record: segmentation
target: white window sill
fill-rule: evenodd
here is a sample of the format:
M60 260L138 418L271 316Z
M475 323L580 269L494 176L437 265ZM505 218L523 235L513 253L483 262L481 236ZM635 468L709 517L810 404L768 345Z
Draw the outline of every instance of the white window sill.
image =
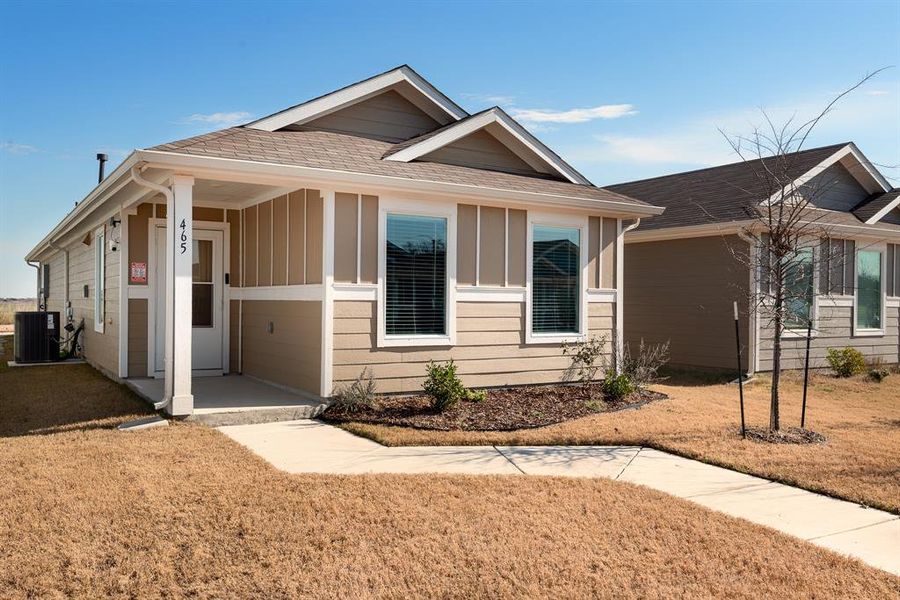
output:
M587 338L586 334L580 333L557 333L537 334L531 333L526 336L526 344L552 344L569 343L584 342Z
M786 329L782 335L782 339L795 339L800 338L805 339L807 336L807 329ZM815 339L818 335L818 330L814 327L811 332L810 337Z
M387 336L378 341L378 347L390 347L437 346L453 346L454 344L450 336L446 335L437 335L433 336Z
M885 337L885 330L863 329L858 329L853 332L853 337Z

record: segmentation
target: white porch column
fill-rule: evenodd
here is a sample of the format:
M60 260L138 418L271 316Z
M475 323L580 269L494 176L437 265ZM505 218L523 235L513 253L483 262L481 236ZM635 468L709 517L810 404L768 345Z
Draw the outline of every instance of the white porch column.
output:
M167 409L171 415L190 415L193 411L193 398L191 390L192 358L192 255L193 246L192 233L192 191L194 177L175 174L172 187L173 195L167 207L166 296L166 329L165 382L166 398L171 400Z

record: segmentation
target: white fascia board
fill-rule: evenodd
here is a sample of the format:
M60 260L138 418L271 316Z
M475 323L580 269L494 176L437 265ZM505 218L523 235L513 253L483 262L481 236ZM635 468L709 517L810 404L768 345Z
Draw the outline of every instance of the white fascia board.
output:
M745 230L757 222L752 220L705 224L693 226L672 227L660 229L644 230L637 229L626 233L625 238L625 243L635 243L701 237L711 237L727 235L733 235Z
M404 81L414 87L453 120L458 120L469 115L409 67L404 66L363 81L302 104L249 123L245 127L269 131L274 131L293 124L301 124L372 97L397 84Z
M848 155L852 155L855 159L886 193L892 189L890 184L853 143L849 143L809 170L791 183L790 187L795 190L826 170L830 166L838 162ZM770 205L780 200L785 190L773 194L770 198L763 202L764 205Z
M437 134L386 157L385 160L408 162L419 158L476 132L491 124L499 125L521 143L542 162L572 183L590 185L589 181L569 165L554 155L546 146L500 109L493 108L485 112L452 126ZM514 148L509 149L519 155Z
M105 178L37 244L33 248L26 256L25 260L32 260L69 229L76 224L94 208L97 204L123 187L130 181L130 175L124 182L120 182L120 178L129 174L131 167L138 161L137 150L133 152Z
M551 206L604 212L625 217L646 217L662 214L664 207L637 205L624 201L603 200L562 195L493 188L468 184L451 183L348 171L216 157L191 155L151 150L138 151L141 160L147 167L171 170L181 170L192 173L195 177L271 185L289 186L318 185L327 187L342 184L347 187L357 185L371 193L378 191L413 191L496 201L506 200L545 207Z
M900 206L900 194L898 197L888 204L874 215L865 221L865 223L871 225L879 222L882 218L888 214L894 209Z

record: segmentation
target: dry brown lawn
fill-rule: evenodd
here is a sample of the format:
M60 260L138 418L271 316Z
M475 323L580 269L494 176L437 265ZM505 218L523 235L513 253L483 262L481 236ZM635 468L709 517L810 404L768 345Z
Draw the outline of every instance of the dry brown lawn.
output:
M537 445L608 444L645 445L888 510L900 514L900 375L891 375L879 385L861 378L839 379L823 374L814 374L808 398L807 427L827 436L827 443L820 445L779 445L740 440L739 429L738 391L735 385L712 385L684 377L653 387L668 394L671 398L636 410L592 416L542 428L504 432L431 431L355 423L343 427L389 445ZM766 426L768 422L768 379L762 378L745 389L748 425ZM783 390L782 425L799 427L802 375L788 372Z
M143 410L137 400L87 367L67 366L39 369L0 369L0 480L0 596L7 597L361 597L712 597L774 598L823 597L885 598L900 595L900 579L792 538L647 489L606 480L459 476L299 476L282 473L223 435L202 426L182 424L134 433L117 432L111 425Z

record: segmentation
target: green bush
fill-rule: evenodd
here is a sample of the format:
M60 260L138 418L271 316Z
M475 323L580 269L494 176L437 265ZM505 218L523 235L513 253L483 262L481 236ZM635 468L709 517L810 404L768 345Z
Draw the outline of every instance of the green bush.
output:
M372 370L366 366L353 383L348 386L340 387L336 388L333 394L333 407L352 413L364 411L372 408L374 404L376 388L376 384Z
M480 402L484 401L487 397L487 393L483 390L479 390L465 389L464 396L464 400L472 402Z
M424 391L431 399L431 406L434 411L442 412L452 407L461 399L466 397L466 390L456 373L457 368L452 359L447 364L441 364L430 361L427 367L427 376L423 386Z
M846 347L842 349L832 348L828 350L827 357L830 366L837 376L842 377L849 377L866 371L866 363L863 354L857 349L850 347Z
M880 383L886 378L890 375L890 371L886 368L871 368L868 373L868 379L876 383Z
M606 374L605 378L602 382L602 390L605 398L614 401L622 400L635 391L635 386L630 377L625 373L616 374L615 372L610 370Z

